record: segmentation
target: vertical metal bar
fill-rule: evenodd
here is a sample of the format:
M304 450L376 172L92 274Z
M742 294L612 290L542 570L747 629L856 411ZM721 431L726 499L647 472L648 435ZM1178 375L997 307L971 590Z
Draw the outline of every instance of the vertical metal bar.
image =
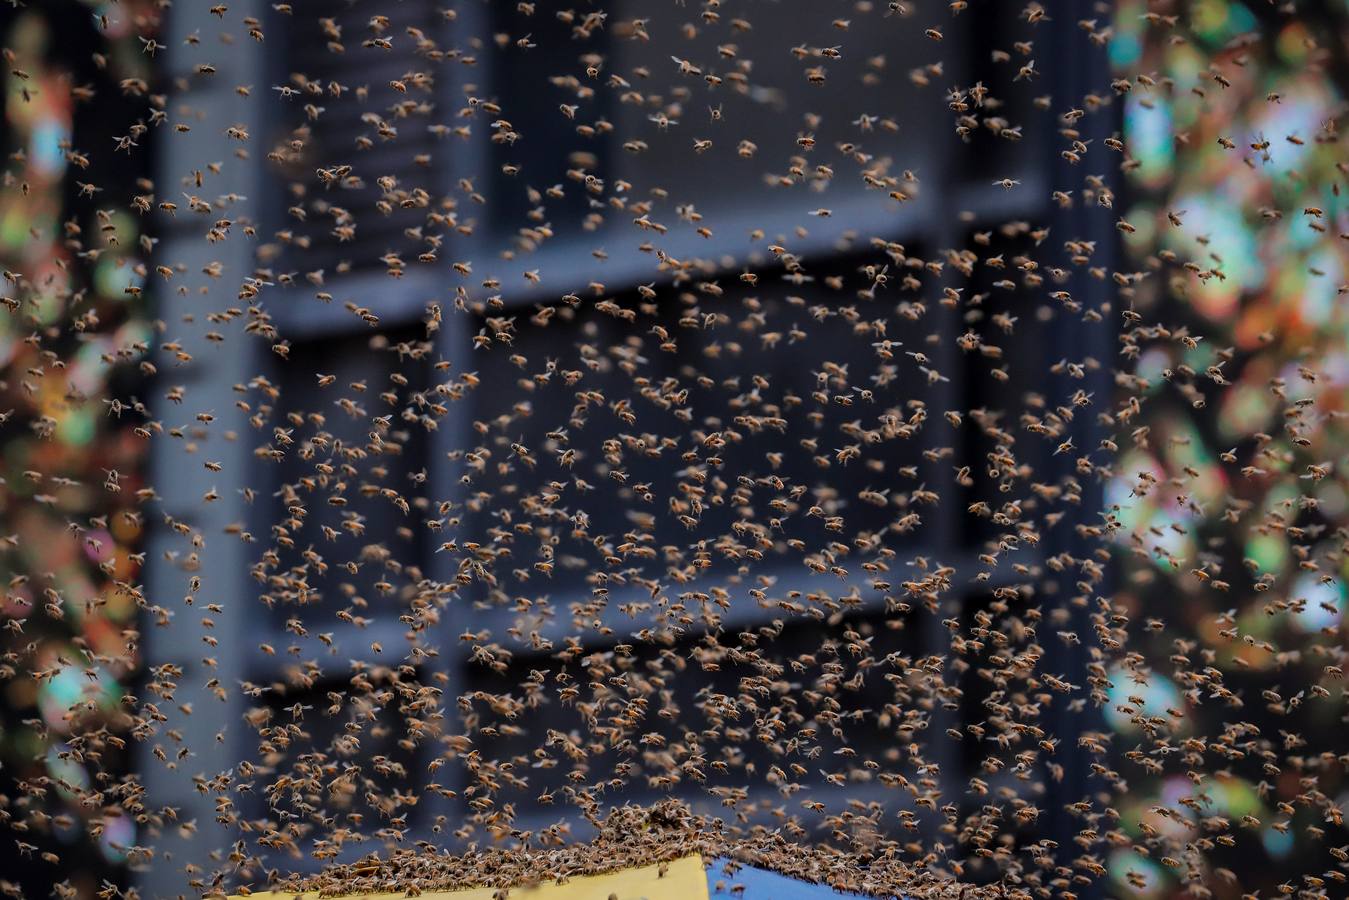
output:
M471 394L456 402L446 397L431 398L447 406L430 441L426 491L432 505L427 515L445 520L440 531L426 534L427 577L442 586L455 580L454 554L436 552L443 543L464 538L463 503L462 467L447 456L470 445L474 398ZM461 598L453 595L442 612L438 633L427 638L440 652L425 665L421 682L442 689L440 708L445 718L441 725L442 734L458 732L458 713L456 699L461 688L466 658L457 637L469 624L469 611ZM464 769L456 762L449 762L424 781L459 793L454 800L437 793L422 797L418 828L419 836L443 848L454 845L453 832L466 813ZM478 191L484 190L490 173L491 156L486 116L467 120L473 130L467 140L454 139L444 159L440 186L447 196L459 194L461 204L469 202L458 188L459 179L468 179ZM469 314L455 309L453 292L447 289L439 298L443 321L435 339L435 360L450 363L447 371L432 371L432 385L450 382L472 367L472 321ZM449 65L439 98L449 118L466 105L470 88L474 97L492 96L491 66ZM488 6L481 3L459 4L456 17L441 30L446 45L468 52L475 38L487 46L491 37ZM448 242L449 259L485 259L495 245L493 227L487 207L462 208L461 219L479 218L472 235L450 234ZM446 825L438 834L430 831L439 816L446 818ZM429 749L437 755L446 751L439 742ZM443 503L447 510L443 517L436 509Z
M237 835L216 824L214 795L198 783L230 771L240 755L242 700L237 689L249 627L251 587L247 544L223 531L241 513L236 491L244 486L251 461L251 431L234 388L255 373L257 338L244 334L245 316L226 323L208 321L207 314L247 305L235 293L253 267L253 249L242 231L244 219L254 218L261 189L260 150L225 137L223 130L236 125L257 136L260 105L237 94L235 86L252 83L263 63L263 46L240 35L228 49L213 40L219 33L236 32L239 17L264 14L261 0L230 3L230 22L222 23L209 14L206 4L179 4L170 14L166 67L173 79L167 124L159 130L157 193L161 200L179 198L182 190L214 197L232 193L242 198L218 214L234 221L228 240L208 244L202 218L181 216L161 222L160 258L187 266L181 278L160 285L156 293L157 313L166 326L159 343L175 341L193 358L185 364L172 352L158 352L154 408L166 431L152 439L149 467L160 501L148 511L147 597L174 617L169 628L156 627L153 612L142 625L147 666L180 666L182 674L158 679L178 684L171 698L142 694L142 702L154 702L165 718L139 749L138 765L148 813L175 810L158 835L138 834L138 844L155 846L157 856L134 878L146 897L197 896L183 868L193 864L210 885L211 852L224 850ZM223 164L219 176L208 174L202 190L183 185L192 168L217 161ZM165 389L184 385L185 402L179 407L162 398ZM225 612L209 616L214 626L202 624L206 603L219 603ZM215 280L201 272L211 262L220 262L224 276ZM208 61L216 67L213 77L192 73L195 66ZM196 31L203 37L203 49L195 49L182 38ZM205 685L214 677L224 689L223 702ZM189 580L195 574L202 584L188 605ZM212 505L201 498L213 486L223 500ZM167 429L182 426L187 434L183 441L169 436ZM197 823L196 836L180 833L179 824ZM174 529L167 518L190 526L186 536ZM211 330L226 336L219 345L205 337ZM195 420L202 411L215 416L208 425ZM171 127L181 121L193 129L180 134ZM212 474L203 463L219 462L222 470ZM247 159L235 150L251 150Z
M432 395L433 401L443 403L447 409L430 438L426 490L430 503L426 516L443 520L439 530L426 532L426 577L441 586L453 582L456 574L451 554L437 552L443 543L462 539L463 491L459 478L462 468L449 458L449 453L466 448L471 438L471 396L457 401ZM421 683L442 690L439 706L445 718L440 727L443 734L457 731L457 694L462 681L464 659L457 636L469 623L463 601L453 594L442 611L437 632L426 637L426 643L433 645L439 653L422 665ZM439 768L433 778L425 778L416 788L433 781L442 788L456 791L460 798L452 800L437 792L423 795L418 826L421 837L443 847L451 843L451 834L465 811L463 800L464 771L457 763L451 762ZM435 339L437 360L451 363L447 371L433 371L433 386L457 378L471 352L470 330L467 315L449 309L443 311L442 326ZM445 816L447 824L438 834L429 831L439 816ZM426 749L438 756L446 750L438 741Z
M1101 313L1103 322L1085 322L1080 314L1057 308L1049 330L1051 362L1065 356L1076 363L1090 356L1102 364L1086 383L1063 374L1050 380L1050 403L1063 404L1077 388L1095 392L1095 405L1079 410L1063 438L1071 438L1075 450L1050 457L1049 475L1055 478L1076 477L1082 487L1081 504L1048 535L1046 556L1065 553L1080 561L1101 547L1100 542L1082 535L1072 526L1095 523L1103 502L1103 486L1092 476L1075 475L1075 462L1080 456L1094 452L1106 434L1096 415L1109 405L1113 388L1111 369L1117 312L1113 308L1112 280L1092 278L1085 266L1066 266L1070 273L1065 289L1085 308ZM1096 246L1090 265L1114 272L1120 259L1119 243L1109 210L1087 207L1082 198L1083 180L1088 174L1110 176L1116 163L1102 144L1119 130L1119 103L1083 116L1075 125L1090 148L1085 164L1074 164L1056 155L1052 170L1053 189L1071 191L1077 202L1068 209L1057 209L1051 220L1051 239L1057 249L1067 240L1092 241ZM1063 766L1063 780L1048 782L1048 832L1059 845L1056 858L1061 866L1070 864L1082 850L1073 841L1087 824L1064 807L1089 797L1094 785L1089 773L1090 756L1078 749L1078 740L1085 732L1102 728L1103 718L1087 703L1078 713L1070 710L1066 699L1056 698L1046 729L1061 742L1054 760ZM1059 0L1048 5L1050 16L1051 75L1056 114L1081 105L1087 93L1110 98L1110 72L1105 49L1090 46L1077 22L1104 15L1093 0ZM1051 672L1082 688L1071 696L1086 698L1090 646L1094 645L1091 618L1093 596L1076 605L1067 601L1079 592L1080 568L1069 566L1057 580L1057 594L1047 606L1067 610L1063 622L1045 622L1043 671ZM1080 899L1101 896L1100 884L1071 886ZM1072 631L1082 637L1080 644L1065 644L1053 632Z

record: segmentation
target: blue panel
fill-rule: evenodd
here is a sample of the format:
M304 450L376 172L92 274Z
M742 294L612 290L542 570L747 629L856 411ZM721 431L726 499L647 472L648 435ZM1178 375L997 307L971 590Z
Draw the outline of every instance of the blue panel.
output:
M725 866L730 860L719 858L707 870L709 896L714 900L780 900L832 900L863 896L855 893L836 891L827 884L815 884L786 876L767 870L740 864L733 875L726 875ZM742 886L743 893L733 893L733 888ZM723 887L718 890L719 881Z

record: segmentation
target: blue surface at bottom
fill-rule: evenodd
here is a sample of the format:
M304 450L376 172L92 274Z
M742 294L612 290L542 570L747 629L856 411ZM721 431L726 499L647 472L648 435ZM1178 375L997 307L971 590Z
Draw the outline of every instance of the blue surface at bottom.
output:
M782 875L778 873L738 863L733 875L726 874L725 866L733 861L718 857L707 870L709 896L714 899L730 900L737 897L741 900L825 900L863 896L855 893L837 891L825 884L815 884ZM743 886L743 892L732 891Z

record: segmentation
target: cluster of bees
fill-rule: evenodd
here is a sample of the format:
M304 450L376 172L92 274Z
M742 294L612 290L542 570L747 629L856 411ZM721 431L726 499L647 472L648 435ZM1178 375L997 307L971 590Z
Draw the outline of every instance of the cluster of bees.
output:
M1243 896L1230 860L1271 825L1314 847L1310 869L1278 874L1282 895L1342 897L1349 859L1335 785L1342 784L1343 635L1338 623L1278 642L1245 632L1237 609L1295 618L1310 612L1287 586L1304 572L1336 585L1346 521L1320 499L1343 468L1308 449L1340 417L1311 396L1327 376L1312 357L1267 386L1284 426L1220 455L1229 479L1282 483L1282 504L1202 506L1198 470L1128 473L1120 459L1150 443L1146 412L1158 389L1138 361L1164 355L1163 389L1191 404L1217 403L1240 353L1134 299L1149 277L1222 278L1222 260L1167 252L1132 272L1094 236L1136 233L1115 202L1134 160L1117 111L1131 92L1219 91L1237 48L1209 61L1192 86L1121 72L1072 96L1058 92L1049 58L1104 58L1114 35L1108 7L1074 21L1072 48L1048 37L1073 4L852 0L801 13L789 2L515 4L496 21L483 4L423 4L462 41L401 22L409 0L349 21L312 3L273 3L265 18L212 6L228 45L192 32L180 48L144 36L144 53L180 60L183 84L229 71L222 55L291 30L323 69L227 87L285 129L261 134L130 82L146 113L101 147L65 148L68 160L158 147L160 176L152 183L87 185L102 207L200 233L201 261L171 258L147 239L132 294L159 297L151 342L112 348L104 365L140 370L136 392L67 401L98 404L145 449L243 485L238 500L212 487L201 505L241 503L249 522L209 532L165 511L163 489L112 470L100 486L128 520L169 537L173 549L118 551L181 576L180 596L154 596L133 578L107 581L142 609L118 656L82 643L74 659L36 659L33 620L67 616L54 574L10 568L1 684L44 683L68 667L144 673L113 713L83 698L65 712L64 755L97 774L88 785L25 776L0 807L0 830L68 896L71 865L33 837L73 825L97 838L112 817L135 820L134 868L178 867L199 894L311 888L332 892L517 884L701 852L744 859L835 886L882 895L1047 898L1155 888L1128 860L1148 861L1196 897ZM28 406L14 418L50 440L58 424L31 404L70 361L51 349L68 332L100 333L94 301L66 295L58 326L49 323L49 285L5 271L5 316L40 361L5 389ZM1189 559L1099 499L1121 477L1138 500L1163 495L1196 514L1286 536L1294 552L1284 570L1269 570L1212 540ZM201 637L202 677L216 700L243 696L244 717L216 734L240 752L225 771L198 771L186 739L213 710L178 701L182 670L145 650ZM1191 576L1218 625L1157 645L1167 623L1115 598L1137 565ZM235 386L243 430L230 436L174 372L213 355L259 358L262 371ZM248 198L215 192L231 171L258 164L285 189L281 224L236 215ZM946 191L968 167L993 200L1041 190L1035 216L966 217ZM190 774L216 820L188 821L145 789L156 766ZM971 224L952 245L907 245L884 225L909 211ZM255 595L224 594L201 569L217 547L244 544ZM1240 773L1261 784L1273 821L1223 811L1214 786ZM1284 685L1253 696L1229 675L1231 654L1277 657ZM314 314L362 335L339 351L304 345L286 325ZM1127 822L1129 782L1166 775L1189 786ZM1142 26L1154 41L1187 41L1185 4L1154 4ZM31 503L60 519L69 473L34 470ZM394 329L393 296L418 276L439 293ZM276 659L272 681L217 677L229 657ZM102 239L70 223L71 267L96 265ZM589 284L552 287L549 264L582 256ZM468 147L482 147L487 174L445 178ZM952 381L985 383L1000 404L962 403ZM205 131L222 160L189 158L175 147ZM245 443L255 466L230 473L217 448ZM65 517L70 535L94 541L108 519ZM1104 227L1075 235L1050 225L1063 210ZM1148 700L1150 683L1168 677L1180 688L1173 706ZM171 832L200 847L190 860L156 849ZM139 747L139 772L114 772L103 759ZM971 41L990 57L970 67L943 58ZM387 275L347 301L343 284L357 272ZM973 549L930 543L941 519ZM1000 169L1027 146L1055 162ZM321 139L336 118L357 124L342 145ZM1200 707L1223 709L1210 733L1194 730ZM1330 242L1341 238L1321 210L1305 215ZM209 332L200 348L173 337L189 325ZM1103 724L1107 708L1129 720L1127 737ZM244 242L247 272L219 261ZM1052 335L1104 335L1057 346Z

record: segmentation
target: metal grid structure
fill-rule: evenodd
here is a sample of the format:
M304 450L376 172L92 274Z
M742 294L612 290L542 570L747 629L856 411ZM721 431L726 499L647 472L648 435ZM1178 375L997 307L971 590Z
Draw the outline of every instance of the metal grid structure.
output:
M167 357L161 366L166 384L189 384L197 405L213 409L217 420L206 430L176 419L187 414L167 405L156 414L169 426L182 425L202 458L222 460L225 470L217 475L181 463L182 441L157 442L152 468L165 516L151 535L148 595L178 620L199 617L196 607L169 607L190 574L200 574L211 599L242 612L199 627L203 645L188 643L188 622L176 623L172 641L159 640L154 627L144 629L149 663L178 685L173 706L192 705L191 717L166 709L166 727L179 730L180 744L162 735L156 744L172 756L180 745L194 750L170 769L147 757L143 778L150 808L176 807L178 821L196 820L198 837L179 841L177 823L165 820L158 845L173 852L176 864L190 859L207 870L214 868L237 836L214 826L217 798L211 780L233 772L250 738L243 720L252 700L234 685L264 685L282 678L295 659L254 651L258 643L287 644L284 604L270 610L255 601L261 591L250 573L258 548L236 538L241 530L267 536L278 523L268 519L278 507L270 502L246 503L242 491L252 485L264 499L288 475L254 458L248 412L238 404L250 379L260 373L283 388L288 404L303 395L314 367L304 361L323 360L323 369L338 372L343 383L362 378L380 382L387 358L368 349L371 330L342 306L348 300L378 308L379 332L393 345L407 328L416 331L428 300L445 300L443 280L434 273L450 259L489 259L510 241L528 207L507 202L458 211L476 222L474 234L460 238L435 266L410 266L402 279L390 281L378 267L344 266L340 260L377 258L384 249L398 249L406 221L395 214L382 221L368 209L378 198L365 184L341 196L362 224L353 244L334 243L327 237L329 222L297 228L285 209L298 200L279 189L286 181L255 147L245 159L228 146L217 152L225 166L214 190L240 195L231 212L233 235L227 242L208 246L197 223L186 217L165 221L162 248L165 258L198 261L189 291L161 296L161 317L169 324L164 339L174 341L194 357L188 365ZM201 5L177 4L172 11L167 43L170 69L180 81L173 103L180 113L201 112L210 123L230 121L270 140L294 127L299 111L278 103L243 102L234 91L235 84L253 84L256 92L286 81L291 72L302 71L313 77L380 84L390 72L343 73L339 57L329 53L316 25L320 9L354 35L374 10L425 29L443 47L473 48L499 62L476 67L444 66L431 96L421 99L453 111L470 88L480 96L520 95L519 104L557 61L547 53L567 52L558 35L536 34L543 56L528 60L516 59L508 48L495 54L487 48L495 31L510 28L508 4L467 3L457 5L458 18L449 23L426 13L436 5L415 0L394 3L357 0L350 4L329 4L324 0L294 3L295 16L278 22L262 0L242 0L231 4L231 15L255 15L286 37L278 44L234 46L209 80L193 72L194 61L182 38L196 31L204 42L213 40L223 30ZM904 245L908 256L918 260L935 257L942 248L969 246L974 238L1005 249L1009 257L1030 245L1029 229L999 229L999 224L1018 219L1050 225L1052 240L1085 235L1100 242L1092 265L1110 267L1113 235L1091 233L1093 216L1051 207L1051 188L1080 182L1083 175L1045 152L1053 141L1050 134L1027 134L1013 156L999 149L999 158L1016 161L1017 170L990 172L982 162L989 150L982 135L963 152L939 152L952 138L945 118L925 126L931 134L914 134L908 122L895 138L896 146L929 146L922 159L923 193L902 207L888 209L871 194L830 192L834 213L793 246L811 255L813 270L851 272L869 248L849 244L850 235L880 235ZM1027 390L1062 397L1064 385L1045 373L1046 355L1088 354L1108 363L1111 353L1104 328L1086 329L1076 317L1060 316L1037 322L1034 304L1018 292L1004 292L991 284L997 277L991 270L977 290L988 293L985 312L1004 311L1021 319L1015 339L999 340L1016 375L1007 385L985 377L986 367L959 359L949 339L933 345L934 366L952 378L923 395L931 410L989 408L1013 417ZM530 255L498 263L504 300L511 309L524 310L569 290L582 291L593 278L602 277L609 292L625 291L650 278L651 257L631 249L632 239L619 231L594 233L575 228ZM658 139L651 139L652 155L632 161L616 148L623 140L650 138L654 125L614 109L610 114L616 130L590 161L611 177L671 184L672 194L690 191L727 237L724 252L742 259L754 251L742 237L752 227L772 227L777 211L756 201L762 192L747 194L734 183L680 169L678 162L661 158ZM251 221L262 236L293 228L292 244L309 244L303 268L324 268L324 289L335 299L326 305L305 298L304 292L269 293L268 313L290 345L295 376L255 349L262 344L241 333L245 317L207 320L208 312L247 306L249 299L232 296L242 278L258 271L254 252L260 241L246 240L240 232ZM447 453L472 444L473 423L500 412L489 392L451 405L434 432L409 436L395 462L411 473L425 470L426 480L415 494L435 501L459 497L455 467L445 463ZM500 166L486 134L477 131L469 142L414 140L402 146L405 159L380 159L377 171L405 170L404 185L437 183L449 190L465 177L500 194L512 188L495 174ZM1102 53L1088 58L1067 31L1093 11L1087 3L1048 3L1063 48L1046 59L1039 93L1053 94L1056 107L1108 84ZM903 547L903 557L920 554L970 571L983 538L959 512L977 497L952 493L944 503L924 512L924 528ZM493 682L456 655L456 635L468 628L503 628L506 614L486 606L456 601L439 657L422 662L446 687L447 698L478 685L490 690ZM939 652L947 646L940 615L926 616L925 633L886 632L881 600L861 579L841 587L835 596L849 596L849 616L862 627L874 629L878 640L909 653ZM400 565L418 567L427 577L446 581L453 577L427 534L399 531L400 522L382 518L372 505L371 524L395 549ZM512 377L501 356L473 358L472 337L482 323L451 313L437 336L436 358L455 362L472 359L485 380ZM162 171L159 180L165 193L174 192L183 161L209 159L218 136L203 127L190 135L166 137L159 156ZM961 57L975 74L991 46L1007 37L983 32L971 35L947 34L948 61ZM335 637L345 654L358 654L373 642L398 645L403 627L391 616L367 629ZM933 442L913 447L917 483L950 484L953 459L932 452ZM432 838L427 826L437 814L454 818L463 801L446 800L433 792L417 808L417 821L407 822L410 836ZM327 124L317 143L338 155L372 123L337 119ZM933 306L912 341L920 345L928 332L954 334L970 325L961 319L963 311ZM152 896L170 895L185 889L178 866L160 864L142 876L142 887ZM605 324L579 315L572 323L556 324L532 339L566 344L573 340L563 329L596 329L595 343L606 343ZM1067 288L1090 307L1099 308L1110 286L1074 269ZM1068 761L1065 779L1054 787L1058 795L1044 806L1051 811L1085 794L1085 774ZM935 709L928 727L941 729L981 720L986 713L971 701L962 708ZM1059 553L1084 554L1089 550L1068 535L1056 545L1022 549L1019 560L1035 567ZM790 380L794 364L803 373L809 368L783 353L773 357L749 357L749 368ZM737 604L726 615L727 626L750 628L768 625L768 612ZM762 130L765 142L784 129L789 138L798 123L768 109L753 126ZM665 246L673 257L705 252L701 238L671 236ZM968 592L957 615L968 616L988 603L992 583ZM1071 423L1077 446L1095 446L1097 425L1084 417ZM953 760L943 774L953 797L962 794L962 770L975 760ZM784 591L800 580L803 592L818 589L793 568L770 572ZM867 39L894 57L903 57L908 46L891 34ZM1085 660L1066 651L1049 668L1063 672L1083 672ZM977 462L987 450L977 436L956 449L965 462ZM1079 385L1104 397L1111 388L1104 368ZM1064 846L1076 829L1064 816L1055 816L1051 830ZM537 268L547 272L547 287L533 287L518 277L520 271ZM287 269L288 249L274 247L264 262L281 272ZM218 280L195 274L213 258L223 263L225 276ZM992 177L1017 177L1022 189L1011 192L989 185ZM583 587L561 575L548 589L557 600L565 590ZM1086 482L1080 512L1085 518L1100 499ZM346 579L348 593L368 594L375 588L362 578ZM526 135L521 152L533 144L547 154L551 143L546 136ZM611 256L601 267L588 252L594 245L608 246ZM205 546L184 552L184 533L202 535ZM326 594L340 591L344 579L334 576L331 582L311 585ZM530 828L545 817L522 809L519 828ZM229 333L224 352L206 338L211 330ZM208 507L195 501L214 486L222 499ZM525 673L539 661L521 657L510 675ZM202 854L217 831L219 851L213 861ZM468 517L459 526L466 534L487 526ZM566 209L583 223L587 206L577 202ZM396 759L401 750L392 744L386 748L366 748L366 753L384 752ZM753 39L781 43L783 38L766 29ZM232 687L221 699L211 687L211 679ZM282 109L274 121L257 120L262 110ZM1067 722L1059 735L1071 747L1073 722ZM660 57L665 49L642 44L639 52ZM338 727L319 723L314 727L316 742L327 740L321 729ZM1065 595L1075 590L1069 574L1061 585ZM544 182L565 179L565 173L549 171ZM818 789L822 797L841 790L823 784ZM278 865L307 865L307 860L276 860ZM1071 616L1081 622L1087 610L1074 607ZM625 54L631 45L615 44L611 52ZM279 701L288 705L298 700L292 692ZM539 167L556 166L557 162L541 157ZM313 693L321 698L327 685L316 684ZM785 633L778 641L789 647L793 636ZM969 697L977 697L978 686L970 680ZM302 545L307 538L302 530L292 536ZM1098 130L1104 116L1087 119ZM546 343L533 349L541 356L548 354ZM1083 139L1109 137L1109 129ZM1047 457L1035 467L1057 465ZM878 748L891 739L877 734ZM986 24L987 14L968 18ZM499 750L513 752L507 738ZM798 98L783 98L784 109ZM441 532L436 543L453 535ZM395 475L385 483L404 482ZM426 379L433 378L428 359ZM718 171L714 160L706 171Z

